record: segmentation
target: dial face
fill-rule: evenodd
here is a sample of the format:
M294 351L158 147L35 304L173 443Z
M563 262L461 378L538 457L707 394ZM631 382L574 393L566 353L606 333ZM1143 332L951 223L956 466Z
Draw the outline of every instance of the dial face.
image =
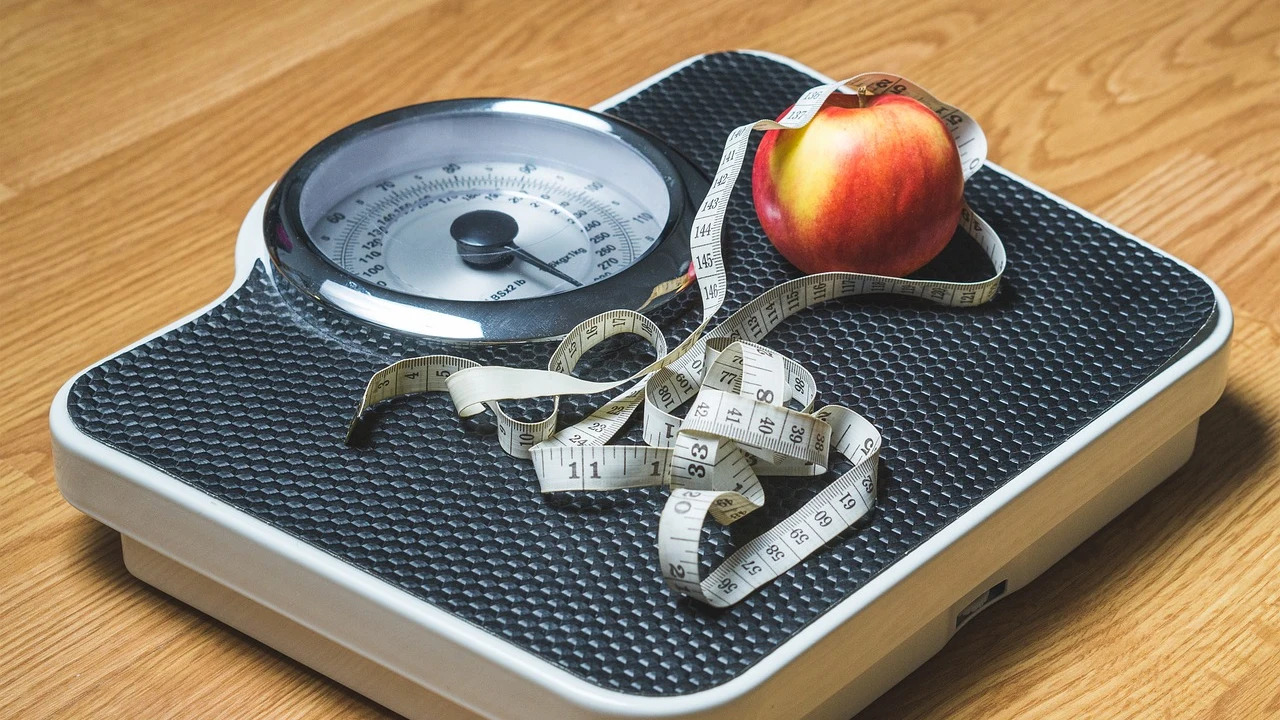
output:
M377 286L421 297L466 301L509 301L563 293L601 282L632 266L652 249L662 232L664 219L623 188L606 180L547 162L452 161L376 179L325 211L310 230L319 250L343 270Z
M343 128L307 151L282 177L264 209L264 235L274 270L303 295L360 322L449 342L507 342L559 337L587 318L615 308L638 310L656 306L687 286L690 235L696 204L708 189L704 175L662 140L614 117L563 105L518 99L490 98L436 101L389 111Z

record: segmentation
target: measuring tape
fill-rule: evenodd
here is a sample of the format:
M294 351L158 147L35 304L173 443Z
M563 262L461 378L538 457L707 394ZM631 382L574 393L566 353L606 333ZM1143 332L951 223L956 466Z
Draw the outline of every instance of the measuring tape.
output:
M871 94L902 94L922 102L941 118L956 142L966 180L982 167L988 150L985 136L975 120L901 77L871 72L807 90L780 120L761 120L735 128L728 136L717 171L693 221L689 242L695 278L676 278L655 288L655 298L697 282L703 311L701 323L670 352L658 326L637 311L615 309L586 320L570 331L552 353L546 370L484 366L467 359L439 354L399 361L372 375L351 422L348 441L369 408L383 401L411 393L447 391L462 418L488 410L494 415L500 445L507 454L532 460L542 493L663 486L672 488L658 525L658 556L666 583L677 591L715 607L727 607L782 574L865 516L875 504L880 435L871 423L852 410L834 404L812 411L817 392L812 375L796 362L757 344L787 318L821 303L859 295L888 293L922 298L946 306L966 307L984 304L996 294L1007 258L996 232L965 204L958 225L978 243L994 267L993 276L976 282L931 281L842 272L816 274L785 282L754 298L714 328L707 329L724 302L729 281L721 251L723 221L754 130L798 129L808 124L831 94L848 85ZM708 516L722 524L732 523L764 505L760 476L813 476L826 474L833 449L853 466L782 522L748 542L706 574L701 571L700 534ZM593 382L572 376L576 364L592 349L610 337L635 334L655 348L657 360L630 377L617 382ZM578 423L557 430L560 396L610 392L631 385ZM502 409L501 400L554 397L552 412L538 421L517 421ZM642 405L644 446L607 445ZM684 418L675 414L688 403Z

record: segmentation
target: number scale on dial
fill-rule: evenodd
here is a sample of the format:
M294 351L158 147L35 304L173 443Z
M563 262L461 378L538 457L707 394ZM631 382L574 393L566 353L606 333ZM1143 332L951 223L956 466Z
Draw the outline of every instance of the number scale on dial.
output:
M583 285L599 282L634 264L656 244L663 224L634 197L604 182L567 170L522 162L451 162L441 167L418 169L378 181L347 197L325 213L311 230L322 253L344 269L372 283L398 291L451 300L494 301L554 294L574 288L572 283L517 259L504 267L477 269L460 256L449 227L460 217L479 210L502 214L515 221L514 245Z

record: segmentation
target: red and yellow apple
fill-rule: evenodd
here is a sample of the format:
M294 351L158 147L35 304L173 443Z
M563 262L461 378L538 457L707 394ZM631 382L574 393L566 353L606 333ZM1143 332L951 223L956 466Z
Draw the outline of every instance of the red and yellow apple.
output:
M964 181L957 147L942 120L919 101L900 95L867 96L838 94L831 96L811 122L801 129L767 131L756 153L752 176L753 197L760 223L773 244L788 261L806 273L839 271L904 277L922 267L938 254L954 234L961 210Z

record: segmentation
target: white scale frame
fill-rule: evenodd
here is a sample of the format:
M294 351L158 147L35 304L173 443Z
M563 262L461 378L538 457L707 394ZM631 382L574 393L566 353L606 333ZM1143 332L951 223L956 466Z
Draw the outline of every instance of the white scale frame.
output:
M80 432L69 418L67 400L74 377L57 393L50 414L56 479L69 503L120 533L126 567L139 579L259 640L411 719L461 717L586 719L657 717L707 720L761 717L846 720L939 651L965 621L989 604L989 590L1004 582L1003 597L1028 583L1181 466L1191 456L1200 416L1216 402L1224 389L1232 315L1226 296L1206 278L1216 297L1217 313L1195 346L1072 437L736 677L714 688L678 696L637 696L598 687L367 574ZM125 351L201 317L242 286L256 262L270 266L261 232L265 192L242 223L235 252L236 275L229 290L207 307L120 351ZM1148 244L990 163L988 167L1140 244ZM693 57L593 107L603 111L700 58ZM832 80L785 57L755 52L791 66L824 83Z

